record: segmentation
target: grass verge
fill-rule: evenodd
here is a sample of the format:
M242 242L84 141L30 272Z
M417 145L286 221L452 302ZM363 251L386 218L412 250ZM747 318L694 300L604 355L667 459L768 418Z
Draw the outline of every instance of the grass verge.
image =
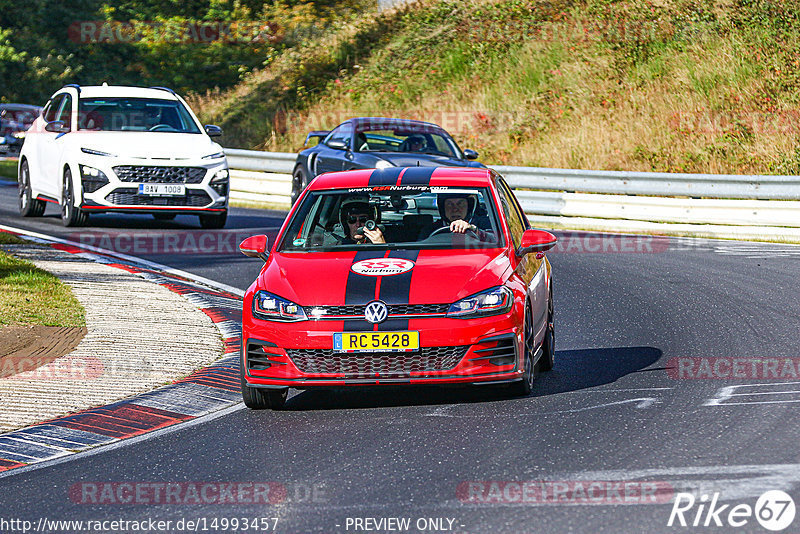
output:
M18 161L12 161L6 160L4 161L0 161L0 178L4 178L10 180L17 181L17 167Z
M0 251L0 325L18 324L54 326L85 326L85 311L71 292L70 288L53 275L37 267L30 262L16 258L8 253ZM0 233L0 244L15 244L24 242L9 234Z

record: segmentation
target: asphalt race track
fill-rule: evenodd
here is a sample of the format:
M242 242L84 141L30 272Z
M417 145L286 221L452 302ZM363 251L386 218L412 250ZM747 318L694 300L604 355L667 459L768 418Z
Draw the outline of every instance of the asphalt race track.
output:
M799 357L798 350L800 247L721 241L562 235L562 244L549 256L554 267L556 314L556 368L540 376L531 397L511 399L495 387L464 389L378 389L295 393L282 412L238 410L124 446L71 457L70 461L0 478L0 512L4 519L42 520L171 521L171 532L199 519L198 531L233 531L231 518L266 519L257 530L281 532L451 532L474 533L569 532L767 532L753 516L737 529L727 524L729 511L739 503L753 507L766 490L783 490L800 503ZM149 216L93 215L88 228L64 229L53 204L40 220L17 217L16 188L7 182L0 186L0 223L89 243L102 247L103 235L125 252L245 289L261 267L227 246L228 234L276 233L285 213L232 208L226 231L205 239L195 216L160 223ZM667 526L677 492L694 493L698 502L684 514L689 525L718 492L720 528L703 510L697 527ZM186 487L206 483L249 488L270 483L266 504L246 491L225 499L188 499ZM143 497L125 503L111 496L96 504L91 499L126 484L127 494L141 489ZM776 365L766 380L740 358L765 358ZM177 232L195 239L161 246L153 236ZM184 493L170 500L151 491L158 484L178 486ZM800 532L799 517L783 532Z

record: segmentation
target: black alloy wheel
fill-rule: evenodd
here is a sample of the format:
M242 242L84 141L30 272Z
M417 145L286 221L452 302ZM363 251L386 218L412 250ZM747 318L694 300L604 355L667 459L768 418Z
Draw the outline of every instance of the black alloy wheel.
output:
M46 205L44 201L33 198L30 182L30 173L27 160L23 160L20 165L18 183L18 202L19 212L22 217L38 217L43 215Z
M61 205L61 216L63 225L67 227L71 227L84 225L88 219L88 214L74 205L75 196L73 186L71 172L68 167L64 172Z

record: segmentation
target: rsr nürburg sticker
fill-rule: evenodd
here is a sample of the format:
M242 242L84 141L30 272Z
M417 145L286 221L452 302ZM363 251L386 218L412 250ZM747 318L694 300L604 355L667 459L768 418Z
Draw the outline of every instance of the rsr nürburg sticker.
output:
M414 261L400 258L381 258L377 259L369 259L360 261L355 263L351 266L351 270L355 273L366 276L389 276L401 274L410 271L415 265Z

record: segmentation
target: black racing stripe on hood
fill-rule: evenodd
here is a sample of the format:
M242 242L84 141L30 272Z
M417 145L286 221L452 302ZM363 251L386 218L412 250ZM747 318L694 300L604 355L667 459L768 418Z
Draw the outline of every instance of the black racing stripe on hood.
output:
M428 185L434 171L435 171L436 167L409 167L403 175L400 185Z
M404 168L396 167L384 169L376 169L371 174L368 183L369 186L382 186L395 185Z
M374 300L378 277L360 275L349 270L345 291L345 305L362 305ZM344 321L344 331L373 331L373 325L365 320L348 320ZM368 250L366 251L358 251L353 260L353 264L362 260L383 258L386 251L374 250Z
M379 298L389 306L390 314L393 304L409 304L411 281L414 270L413 267L410 271L397 275L382 277L381 281ZM389 319L379 325L379 331L407 330L409 325L408 319ZM388 258L400 258L410 260L416 262L419 252L418 250L410 250L406 251L394 251Z

